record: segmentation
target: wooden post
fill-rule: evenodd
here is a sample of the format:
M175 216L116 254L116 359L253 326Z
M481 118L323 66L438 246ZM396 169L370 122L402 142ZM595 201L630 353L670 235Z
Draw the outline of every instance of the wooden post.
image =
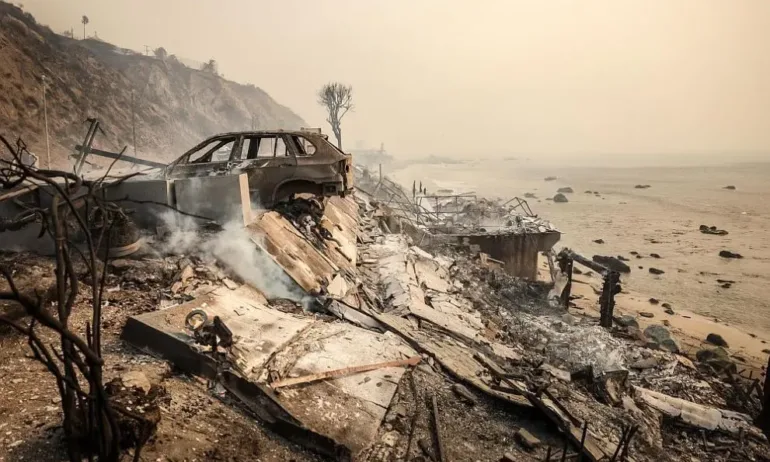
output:
M612 271L608 271L604 278L604 283L601 296L600 297L600 326L606 328L611 328L614 308L615 305L614 296L620 292L620 276L618 272Z
M768 363L765 369L765 377L763 389L762 404L762 409L754 424L760 428L767 437L770 438L770 356L768 359Z

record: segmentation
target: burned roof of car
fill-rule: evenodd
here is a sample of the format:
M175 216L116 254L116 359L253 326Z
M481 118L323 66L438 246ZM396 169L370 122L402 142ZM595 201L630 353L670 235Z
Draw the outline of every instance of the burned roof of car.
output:
M286 130L278 129L276 130L267 130L245 131L230 132L218 134L210 136L205 139L234 136L265 136L286 134L291 135L297 135L309 137L318 137L327 139L328 135L321 133L297 130Z

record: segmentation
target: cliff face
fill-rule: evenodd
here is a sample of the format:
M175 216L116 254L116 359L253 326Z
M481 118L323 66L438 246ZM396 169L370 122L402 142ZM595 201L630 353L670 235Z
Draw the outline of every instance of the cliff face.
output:
M206 137L219 132L255 129L295 129L305 125L304 121L289 109L279 104L258 87L225 80L214 73L188 68L173 57L162 59L146 56L96 40L75 40L56 34L46 27L37 24L31 15L8 3L0 2L0 133L12 140L22 137L44 166L46 156L43 93L43 75L46 80L46 101L52 160L55 166L69 165L73 146L82 141L88 126L84 122L89 116L98 118L105 133L97 135L94 147L116 152L128 144L127 154L133 155L132 125L136 130L137 157L165 160L173 159Z

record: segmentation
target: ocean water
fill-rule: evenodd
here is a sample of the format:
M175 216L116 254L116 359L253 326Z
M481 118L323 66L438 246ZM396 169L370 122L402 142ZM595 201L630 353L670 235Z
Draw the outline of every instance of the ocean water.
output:
M457 192L474 192L481 197L522 197L527 192L535 193L539 199L527 200L533 212L553 222L564 233L556 249L566 246L589 257L595 254L623 256L631 259L632 273L623 277L624 285L634 291L672 304L674 310L683 309L718 319L752 333L770 333L770 163L739 164L727 166L632 168L537 168L521 166L514 160L496 162L478 161L456 164L412 164L386 173L393 179L411 188L412 181L422 181L430 193L439 189L451 189ZM544 199L554 196L558 187L571 186L575 192L567 195L570 203L555 203ZM727 236L704 235L698 230L701 224L728 230ZM725 259L717 256L722 249L742 254L744 259ZM731 288L722 288L716 279L736 281ZM665 274L658 276L649 273L650 266L663 270ZM634 189L635 184L650 184L649 189ZM630 251L638 251L644 258L636 259ZM735 185L735 191L722 189L727 185ZM600 195L586 194L586 190L599 191ZM548 176L558 177L555 181L543 181ZM650 258L651 253L658 253L662 259ZM605 244L594 244L594 239L603 239Z

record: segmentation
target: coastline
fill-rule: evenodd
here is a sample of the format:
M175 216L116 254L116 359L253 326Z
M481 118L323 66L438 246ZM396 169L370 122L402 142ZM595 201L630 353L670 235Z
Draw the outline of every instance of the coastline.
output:
M664 319L670 326L666 326L679 345L682 354L693 360L700 349L714 346L704 340L709 333L719 334L728 344L727 350L742 376L756 378L767 364L769 354L763 350L770 351L770 338L745 332L738 327L685 310L676 310L674 315L667 314L660 304L655 305L649 302L649 296L626 288L621 274L621 285L624 289L615 298L614 316L633 315L642 330L654 324L663 325ZM579 297L572 300L569 310L570 314L599 319L599 308L597 291L601 289L602 280L596 273L589 276L574 274L571 295ZM539 280L550 280L547 261L542 255L539 262ZM652 318L641 316L642 312L653 314Z

